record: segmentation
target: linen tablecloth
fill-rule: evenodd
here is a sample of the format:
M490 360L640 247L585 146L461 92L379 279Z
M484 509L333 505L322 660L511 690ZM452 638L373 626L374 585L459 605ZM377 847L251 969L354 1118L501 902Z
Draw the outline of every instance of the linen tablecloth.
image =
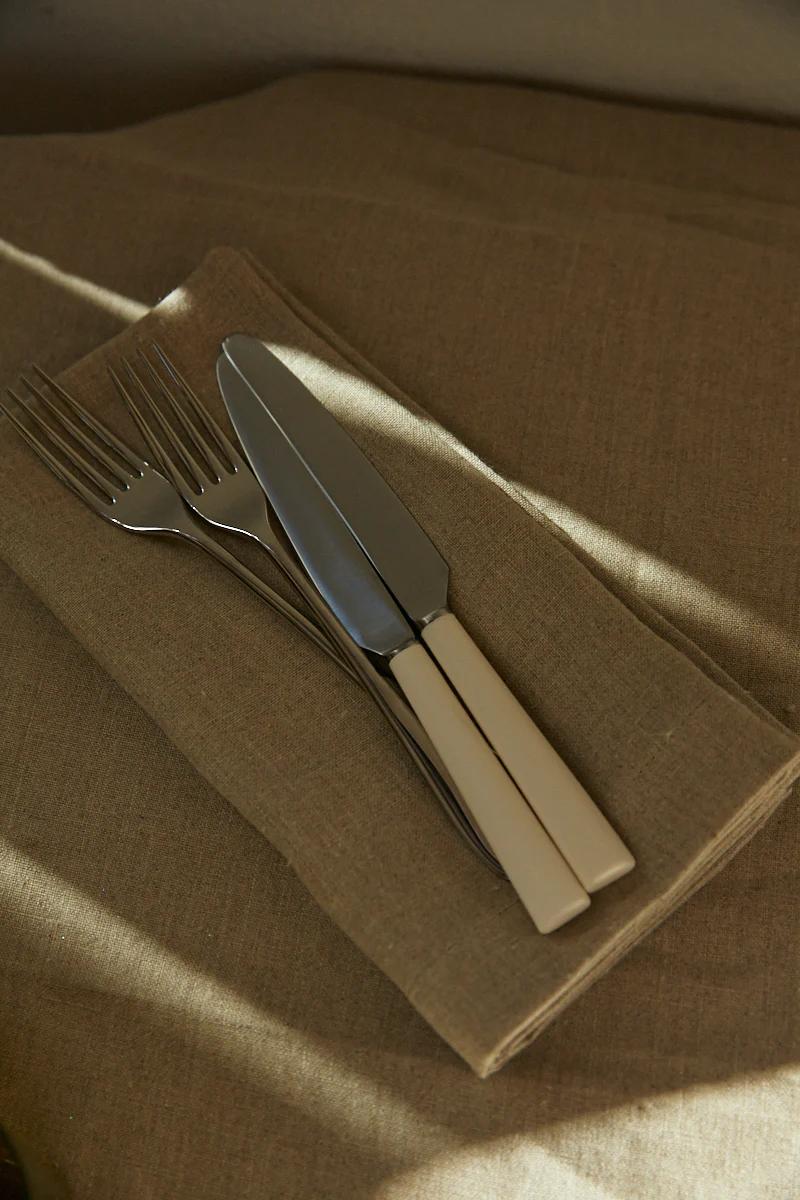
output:
M427 447L429 478L488 480L515 518L532 499L584 546L591 571L541 522L538 537L637 631L636 655L601 670L576 712L603 713L603 680L636 672L642 645L657 645L738 714L729 761L745 753L748 728L784 762L794 751L789 734L640 601L654 601L787 724L797 688L791 527L799 505L781 462L798 419L790 398L792 218L780 169L792 132L596 105L538 93L336 75L315 77L112 136L5 143L7 331L3 368L9 375L30 356L62 368L185 277L204 249L236 233L302 301L496 470L464 456L419 417L372 433L398 474ZM473 1143L500 1136L495 1166L509 1195L586 1113L660 1091L790 1062L792 969L763 932L767 923L788 946L796 908L777 891L792 861L792 812L770 823L788 866L765 860L758 894L752 849L596 989L513 1067L483 1086L456 1074L395 993L326 924L264 845L219 799L240 775L188 756L218 790L193 773L164 697L177 669L164 643L160 688L119 673L127 628L103 634L120 534L97 523L97 570L74 567L69 537L38 559L30 538L9 537L5 551L19 575L7 576L9 720L7 838L9 998L4 1022L13 1050L4 1106L21 1127L51 1144L84 1194L153 1194L156 1169L187 1190L216 1144L216 1194L265 1187L253 1154L259 1095L275 1090L269 1163L278 1195L312 1195L334 1161L333 1194L472 1194L493 1155ZM497 591L518 579L520 536L506 539L480 579L459 527L436 531L449 540L456 599L521 689L530 676L511 651L542 634L492 623ZM482 1071L498 1060L475 977L451 989L453 957L398 981L429 1019ZM3 527L41 529L50 482L13 464ZM330 793L300 744L291 739L274 775ZM228 1114L199 1152L189 1115L211 1089ZM601 1184L636 1178L611 1120ZM155 590L193 586L197 563L171 550ZM392 942L381 919L359 941L397 979ZM212 757L219 726L198 685L195 736ZM129 1174L97 1147L108 1124L127 1136ZM195 636L224 630L225 595L206 611ZM314 346L295 346L334 373L333 399L345 365ZM704 902L713 908L692 939L676 932ZM154 550L125 544L145 584ZM763 199L740 198L757 154ZM734 1119L724 1110L717 1132L735 1160ZM723 791L731 807L750 782L740 771ZM647 738L648 708L637 704L628 727ZM529 1001L530 986L505 959L508 983ZM309 863L268 830L311 885ZM414 807L413 828L425 833L437 813ZM565 1161L595 1177L577 1142ZM754 996L759 1006L749 1038L738 1035ZM299 694L279 674L275 700ZM319 895L346 927L330 893ZM143 1119L152 1149L141 1157ZM582 651L577 621L569 653Z

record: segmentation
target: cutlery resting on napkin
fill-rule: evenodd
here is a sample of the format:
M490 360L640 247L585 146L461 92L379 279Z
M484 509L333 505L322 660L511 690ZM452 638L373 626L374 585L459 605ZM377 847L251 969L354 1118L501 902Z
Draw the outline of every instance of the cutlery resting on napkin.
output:
M633 594L617 594L546 516L245 254L219 248L151 313L41 388L61 411L59 421L37 397L26 413L11 409L48 465L43 470L6 427L0 530L1 556L187 761L189 794L195 772L277 849L323 909L480 1076L493 1072L546 1027L728 861L785 797L800 768L797 740L715 664ZM420 729L414 762L365 690L357 688L314 607L295 607L282 578L253 543L234 559L226 534L207 534L209 515L235 526L243 511L223 513L230 484L219 481L188 503L124 412L108 370L159 342L183 369L216 423L226 416L216 377L217 352L236 329L252 333L282 360L357 442L450 564L452 605L636 856L636 870L594 895L589 908L555 934L537 938L523 904L475 853L463 853L439 807L425 802L434 777L451 816L459 812L458 791L435 767L436 753ZM93 459L105 491L87 482L76 463L89 453L68 433L60 390L81 402L89 422L70 416L81 435L110 455L113 467ZM201 570L189 543L201 546L230 571ZM116 525L185 539L119 537ZM181 919L194 919L188 894L174 897ZM155 396L179 440L184 437L165 400ZM81 478L80 500L65 495L62 483ZM382 680L415 720L389 671ZM36 421L61 434L66 454ZM93 771L96 747L82 750ZM156 776L141 783L158 791Z
M505 873L540 933L555 931L590 906L589 895L631 871L635 861L626 846L449 610L447 564L414 518L343 429L285 365L258 339L239 334L224 338L216 373L223 398L254 475L161 348L154 346L162 373L140 348L138 371L128 359L108 371L163 474L153 470L57 383L36 369L50 393L24 379L30 400L9 392L45 441L6 409L20 433L60 479L101 515L130 531L175 533L203 547L327 652L370 693L473 848ZM198 525L191 514L214 526L254 539L268 552L312 610L310 621L274 593ZM308 575L298 568L273 531L258 484L268 498ZM375 669L373 658L388 668L411 709ZM47 440L62 453L54 457Z

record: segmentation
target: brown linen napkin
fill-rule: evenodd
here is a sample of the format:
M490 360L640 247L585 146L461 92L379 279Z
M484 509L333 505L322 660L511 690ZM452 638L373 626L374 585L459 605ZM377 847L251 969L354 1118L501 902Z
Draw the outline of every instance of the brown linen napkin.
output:
M402 990L437 1031L482 1075L496 1069L717 869L768 816L800 772L798 742L659 618L649 624L600 583L536 510L343 344L263 271L232 250L218 250L149 316L64 374L66 384L128 437L134 436L105 374L105 356L157 335L207 400L219 408L213 367L220 339L232 331L250 332L272 344L348 428L414 512L451 563L453 607L634 850L637 871L596 897L589 912L553 936L538 936L508 885L490 875L464 848L367 700L326 660L238 584L187 545L119 533L70 496L7 429L3 431L7 467L0 481L0 555L159 724L192 764L279 848L323 907Z

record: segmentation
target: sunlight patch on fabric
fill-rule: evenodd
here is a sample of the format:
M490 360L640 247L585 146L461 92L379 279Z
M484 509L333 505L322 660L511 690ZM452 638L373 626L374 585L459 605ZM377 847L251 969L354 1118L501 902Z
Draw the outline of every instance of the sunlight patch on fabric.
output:
M65 983L133 1001L141 1020L194 1040L201 1051L211 1055L251 1084L269 1090L366 1152L382 1154L389 1163L406 1157L431 1154L455 1139L449 1131L414 1111L395 1091L369 1079L351 1067L316 1038L303 1034L146 934L132 923L34 860L19 849L0 838L0 900L8 914L16 913L20 930L34 948L41 945L41 927L51 930L48 975L52 981L63 974Z

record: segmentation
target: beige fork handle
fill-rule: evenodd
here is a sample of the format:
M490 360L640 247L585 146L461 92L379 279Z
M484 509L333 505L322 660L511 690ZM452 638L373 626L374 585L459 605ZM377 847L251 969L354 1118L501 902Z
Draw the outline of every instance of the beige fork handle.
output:
M522 902L540 932L547 933L558 928L589 907L590 899L430 657L418 641L392 656L389 666L456 784Z
M481 652L454 614L447 612L423 628L422 637L523 794L585 888L592 893L632 870L635 860L617 833Z

